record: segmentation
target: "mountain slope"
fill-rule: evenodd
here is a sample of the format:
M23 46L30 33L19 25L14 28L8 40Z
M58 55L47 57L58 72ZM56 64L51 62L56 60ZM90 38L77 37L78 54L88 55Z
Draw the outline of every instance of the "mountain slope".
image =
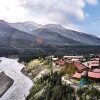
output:
M11 25L10 27L8 23L4 21L0 21L0 47L12 47L16 48L19 47L24 48L25 47L29 47L30 45L35 43L35 36L28 34L24 32L18 30L14 28L11 27Z
M25 32L19 30L13 27L8 23L4 21L0 21L0 46L3 47L12 47L17 49L18 48L31 48L35 45L40 45L38 44L45 45L79 45L83 43L81 43L65 37L55 32L50 31L46 29L37 29L31 32L34 34L29 34ZM19 24L18 25L19 27Z
M29 21L21 23L22 22L14 23L9 23L2 20L0 22L0 38L1 42L0 45L4 45L4 43L7 47L7 45L11 45L11 44L15 46L14 44L19 45L21 48L22 44L24 46L32 47L30 46L36 44L41 44L48 45L46 44L53 45L88 45L86 44L91 45L100 45L100 38L97 37L89 34L84 33L71 30L65 28L60 25L53 24L43 25L37 24L33 22L29 22ZM3 41L4 40L6 41Z
M47 29L38 29L34 31L33 34L34 35L37 37L41 37L43 41L45 44L48 44L51 45L49 44L54 45L80 45L84 43L79 42L69 38L65 37L61 35L56 32L53 32Z
M38 29L46 29L50 32L51 32L51 36L53 31L54 32L55 32L63 36L64 37L77 41L78 41L85 44L94 45L100 45L100 38L97 37L93 35L84 33L82 32L78 32L73 30L67 29L61 26L62 25L52 24L42 25L34 23L35 22L27 22L19 23L21 22L17 23L9 23L9 25L19 30L32 34L34 34L34 29L36 31ZM48 34L49 35L50 37L50 34Z
M78 41L88 44L93 45L100 45L100 38L97 37L93 35L84 33L83 32L79 32L72 30L67 29L63 27L60 25L53 24L49 24L42 27L44 29L52 30L50 31L56 32L65 37Z

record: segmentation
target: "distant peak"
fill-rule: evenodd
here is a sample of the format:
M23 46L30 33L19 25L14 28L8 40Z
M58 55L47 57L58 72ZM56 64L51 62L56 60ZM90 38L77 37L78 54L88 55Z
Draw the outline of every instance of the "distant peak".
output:
M8 23L6 21L2 20L0 20L0 24L3 25L7 25Z
M34 22L28 21L26 21L22 23L34 24ZM35 23L35 24L36 24L37 23Z
M5 23L5 21L4 20L0 20L0 23Z
M30 21L26 21L22 23L26 24L24 23L28 24L35 25L41 25L35 22Z
M9 22L3 21L5 20L0 20L0 27L10 27L8 28L12 27L7 23Z
M60 24L47 24L47 26L57 26L62 27L62 25Z
M45 25L42 27L47 28L53 28L62 29L66 29L60 24L49 24Z

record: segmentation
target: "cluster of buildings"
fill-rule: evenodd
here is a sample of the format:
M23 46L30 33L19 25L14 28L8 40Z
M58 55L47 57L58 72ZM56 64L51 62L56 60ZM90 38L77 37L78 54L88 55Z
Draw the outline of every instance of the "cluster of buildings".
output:
M81 59L83 59L83 56L63 56L63 58L60 58L62 59L52 57L53 65L54 66L61 67L65 65L67 63L76 62L80 62Z
M97 58L90 59L90 61L85 62L80 65L82 65L84 66L84 68L83 71L80 73L76 72L73 77L79 78L77 77L81 76L80 77L83 75L84 71L87 71L88 72L88 76L90 79L99 80L100 80L100 58L99 57ZM82 66L81 66L79 67L83 68Z
M84 77L88 78L87 77L89 78L87 79L98 81L99 80L100 82L100 58L99 57L90 59L89 61L85 61L85 59L83 56L64 56L64 57L60 59L58 58L53 58L55 57L52 58L53 64L53 66L59 67L63 67L64 65L68 63L72 63L73 61L74 66L76 70L76 71L72 77L71 78L75 80L80 80ZM80 61L84 61L83 63Z

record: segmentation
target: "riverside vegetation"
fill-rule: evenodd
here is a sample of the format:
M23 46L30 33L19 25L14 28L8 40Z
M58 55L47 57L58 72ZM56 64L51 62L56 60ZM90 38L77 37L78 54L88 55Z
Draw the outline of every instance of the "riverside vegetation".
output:
M33 60L26 64L26 66L23 70L25 74L26 72L28 76L34 81L34 85L31 90L29 95L27 96L26 100L99 100L100 98L100 91L91 85L91 86L80 87L77 89L73 88L72 86L68 84L69 85L62 84L61 77L66 73L72 75L70 74L74 73L73 65L74 64L68 65L65 67L63 67L68 69L66 70L63 69L57 72L58 71L54 71L53 66L52 68L51 60L47 60L49 61L40 58L38 59ZM41 71L46 70L44 69L48 69L48 73L47 74L43 74L41 77L37 77ZM73 70L69 69L68 66L71 66L71 67Z

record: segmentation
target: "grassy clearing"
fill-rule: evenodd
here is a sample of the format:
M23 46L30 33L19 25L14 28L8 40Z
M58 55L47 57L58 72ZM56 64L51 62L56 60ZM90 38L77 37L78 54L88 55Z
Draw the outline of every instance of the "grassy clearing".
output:
M40 66L44 65L45 61L37 59L30 61L27 65L26 69L29 73L30 72Z
M48 68L48 63L45 63L47 62L43 59L35 59L31 61L27 64L27 65L24 70L26 71L24 72L27 72L29 76L33 79L43 70L47 68Z

